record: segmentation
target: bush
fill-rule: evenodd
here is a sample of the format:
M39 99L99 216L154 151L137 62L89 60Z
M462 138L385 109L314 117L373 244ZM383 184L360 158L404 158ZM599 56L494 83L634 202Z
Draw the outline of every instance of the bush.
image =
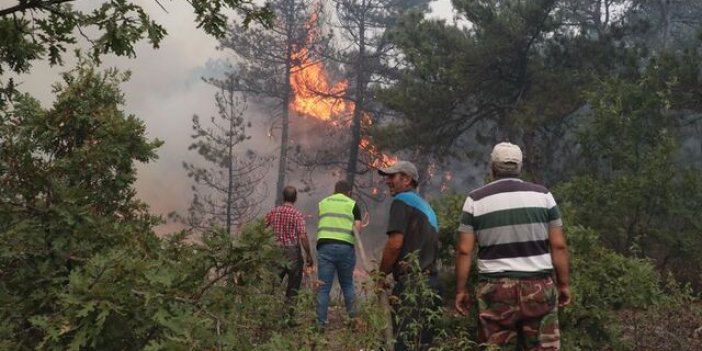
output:
M663 301L657 273L649 260L624 257L601 245L598 233L581 227L567 227L570 255L572 293L574 297L573 303L560 312L560 319L564 342L563 348L567 350L598 350L608 347L615 349L626 349L626 345L620 342L621 327L617 319L617 312L626 309L640 309L655 305Z

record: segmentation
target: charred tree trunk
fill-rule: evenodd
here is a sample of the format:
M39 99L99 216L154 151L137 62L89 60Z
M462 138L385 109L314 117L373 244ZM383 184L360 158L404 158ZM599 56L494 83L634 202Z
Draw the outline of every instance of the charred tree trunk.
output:
M277 181L276 190L276 204L282 203L282 191L285 186L287 167L287 155L289 139L289 108L291 93L290 79L293 62L292 58L294 47L295 1L288 1L289 8L286 14L287 19L286 24L286 45L285 68L285 77L282 104L281 139Z
M288 95L283 99L282 114L282 126L280 150L276 191L276 204L282 203L282 192L285 185L287 166L288 135L289 131L289 104L290 100L289 95L289 87L288 90ZM286 77L289 81L290 73L290 69L287 69L286 73Z
M226 229L227 233L231 234L232 220L232 202L234 182L234 148L235 144L234 139L235 132L234 127L235 127L233 119L229 122L228 143L228 162L227 177L228 175L227 190L226 215ZM235 106L232 104L229 112L232 117L236 115ZM228 89L229 101L233 101L233 89Z
M347 173L347 180L353 188L358 164L359 146L361 137L361 130L363 117L366 88L366 81L364 71L364 64L366 51L365 48L365 20L362 18L359 22L359 50L356 65L356 101L354 111L351 131L350 150L346 173Z
M663 51L669 50L671 46L672 34L671 36L672 27L672 11L671 7L670 0L659 0L658 3L660 11L661 28L660 32L661 38L661 44L660 46Z

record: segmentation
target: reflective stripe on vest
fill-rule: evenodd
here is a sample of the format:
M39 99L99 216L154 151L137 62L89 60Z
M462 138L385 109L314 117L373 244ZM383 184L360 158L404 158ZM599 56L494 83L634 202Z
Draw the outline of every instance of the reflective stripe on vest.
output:
M353 244L355 243L353 228L354 219L353 214L353 209L355 205L355 201L343 194L334 194L320 201L319 206L319 221L317 235L317 239L331 239L344 241Z

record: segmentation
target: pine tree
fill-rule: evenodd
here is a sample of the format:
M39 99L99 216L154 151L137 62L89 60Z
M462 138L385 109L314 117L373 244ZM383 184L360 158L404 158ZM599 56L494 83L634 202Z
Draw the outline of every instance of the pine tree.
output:
M203 124L198 115L193 115L193 143L189 146L189 150L196 150L208 166L202 166L191 163L183 163L184 167L195 183L193 186L194 196L188 211L187 221L190 226L202 230L215 225L223 227L229 233L240 228L243 223L254 218L258 213L260 204L265 194L261 186L268 164L268 158L261 157L251 150L239 150L245 141L250 139L245 130L252 125L243 118L247 107L245 98L239 98L230 82L223 86L215 96L218 115L211 117L208 124Z

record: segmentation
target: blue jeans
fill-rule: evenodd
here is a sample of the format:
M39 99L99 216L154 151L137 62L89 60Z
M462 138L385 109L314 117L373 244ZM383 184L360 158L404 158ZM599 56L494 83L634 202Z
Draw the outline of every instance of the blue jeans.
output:
M317 298L317 307L316 311L318 324L324 326L327 321L327 314L331 290L335 273L337 274L340 286L343 293L345 305L349 316L353 318L355 314L354 305L354 294L353 273L356 261L354 247L349 245L332 243L328 243L320 246L317 250L318 272L318 278L322 283Z

